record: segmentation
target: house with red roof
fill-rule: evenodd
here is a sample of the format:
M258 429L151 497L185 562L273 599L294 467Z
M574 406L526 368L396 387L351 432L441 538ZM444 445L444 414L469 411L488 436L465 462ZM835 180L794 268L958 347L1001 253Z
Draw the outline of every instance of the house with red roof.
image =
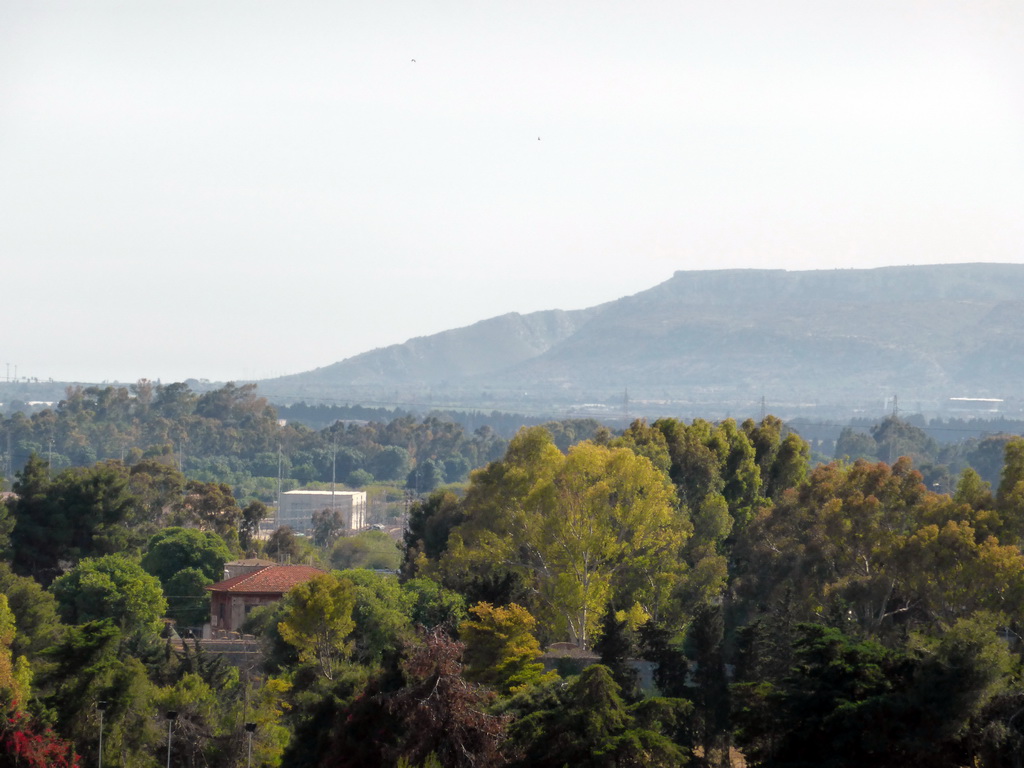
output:
M204 588L211 593L211 626L213 630L233 632L238 631L252 609L259 606L271 604L279 600L292 588L325 573L322 569L304 565L263 565Z

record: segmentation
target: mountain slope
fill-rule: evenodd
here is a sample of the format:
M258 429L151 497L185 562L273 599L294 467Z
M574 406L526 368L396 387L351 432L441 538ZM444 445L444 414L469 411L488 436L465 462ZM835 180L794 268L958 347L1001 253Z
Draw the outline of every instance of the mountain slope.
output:
M528 389L535 398L607 398L628 388L632 397L674 399L699 393L735 397L769 396L829 401L900 391L922 397L1003 396L1016 393L1024 365L1024 265L964 264L828 271L726 270L682 272L646 291L588 310L501 316L460 329L369 352L325 368L260 385L287 382L292 390L380 391L411 386L431 387L434 394Z
M571 335L608 305L573 311L552 310L526 314L510 313L478 322L470 326L412 339L404 343L373 350L313 371L261 381L260 392L272 395L302 396L316 394L327 397L338 387L353 387L361 390L408 385L442 385L476 377L485 377L510 366L536 357Z

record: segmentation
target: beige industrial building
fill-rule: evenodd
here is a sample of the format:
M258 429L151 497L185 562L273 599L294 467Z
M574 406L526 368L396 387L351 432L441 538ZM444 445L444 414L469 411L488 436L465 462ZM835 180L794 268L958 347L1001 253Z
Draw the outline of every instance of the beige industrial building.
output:
M315 513L324 510L335 510L341 514L348 532L358 531L366 527L367 496L365 491L347 491L293 490L281 494L277 522L278 526L288 526L298 533L309 533L312 528L312 518Z

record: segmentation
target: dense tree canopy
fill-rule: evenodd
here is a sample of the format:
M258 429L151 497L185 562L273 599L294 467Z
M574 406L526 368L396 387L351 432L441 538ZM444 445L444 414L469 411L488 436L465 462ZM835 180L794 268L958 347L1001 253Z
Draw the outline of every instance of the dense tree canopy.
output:
M443 565L454 581L466 574L477 575L496 564L519 573L534 595L533 606L558 633L586 647L595 631L604 607L613 595L624 604L638 603L655 616L672 591L673 563L691 531L690 521L678 507L669 480L646 458L626 449L580 443L563 456L543 429L522 431L511 443L505 459L474 475L465 501L466 521L455 530Z
M121 555L106 555L98 558L87 558L53 583L52 590L57 600L62 617L67 623L78 624L109 619L122 629L127 631L155 629L161 616L166 613L167 605L158 579L146 572L136 561Z
M1024 628L1024 438L986 437L968 449L986 460L951 483L936 456L945 451L914 424L893 417L864 432L873 458L811 465L810 445L781 421L637 420L619 433L582 419L523 429L507 445L483 427L470 434L444 419L397 414L387 422L285 424L251 387L231 385L197 395L186 386L142 383L124 393L117 388L74 389L57 409L0 422L22 449L54 434L53 468L38 455L26 462L0 519L0 669L0 764L39 765L97 764L98 702L104 701L104 763L152 768L165 762L167 710L175 710L173 764L239 768L251 740L254 765L299 767L362 766L726 765L741 754L748 766L844 765L1015 766L1024 746L1021 676ZM176 619L179 630L205 621L209 604L204 587L221 576L226 558L242 554L342 568L310 580L250 614L239 640L181 641L159 619ZM309 538L288 529L260 530L278 480L368 477L391 478L370 500L390 505L393 524L355 533L325 518ZM477 465L468 480L416 498L415 487L460 480Z

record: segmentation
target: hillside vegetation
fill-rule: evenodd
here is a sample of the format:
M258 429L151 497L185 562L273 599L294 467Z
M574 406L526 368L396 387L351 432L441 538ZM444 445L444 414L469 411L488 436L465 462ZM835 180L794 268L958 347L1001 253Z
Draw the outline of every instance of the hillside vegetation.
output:
M415 495L400 543L378 529L351 534L320 524L308 540L284 528L263 539L255 525L268 511L260 501L240 499L224 481L183 475L184 458L162 439L218 451L223 460L255 461L289 431L251 388L230 386L204 395L140 383L133 392L73 390L57 410L4 420L23 441L60 433L62 458L76 445L101 453L80 466L50 467L42 453L30 454L0 512L0 764L40 767L98 764L99 702L103 702L104 763L156 768L170 754L173 765L243 766L252 747L253 765L322 768L337 766L636 766L723 765L739 749L750 766L1013 766L1024 745L1021 618L1024 604L1024 437L1005 437L996 485L965 468L946 494L925 483L909 455L879 461L876 455L904 445L923 455L935 447L898 419L877 425L866 442L843 436L877 458L814 463L808 443L773 415L758 421L638 420L619 434L587 421L523 428L507 444L436 420L407 417L319 430L291 426L299 446L358 445L388 453L384 435L401 436L417 460L404 484L442 452L484 450L467 481ZM185 632L207 617L205 587L220 577L225 560L245 555L319 564L324 572L250 615L245 627L261 656L239 668L203 644L175 643L170 626ZM155 450L121 442L133 434L156 437ZM215 474L219 462L204 459L191 469Z

